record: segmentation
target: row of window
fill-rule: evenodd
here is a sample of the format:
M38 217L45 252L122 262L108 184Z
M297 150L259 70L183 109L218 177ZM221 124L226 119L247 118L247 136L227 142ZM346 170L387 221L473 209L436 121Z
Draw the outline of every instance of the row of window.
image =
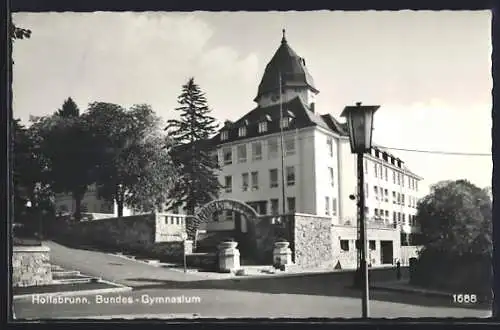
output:
M418 180L397 171L392 170L385 166L376 162L374 162L373 172L375 177L389 182L389 173L392 173L392 182L403 187L407 187L412 190L418 191ZM364 168L365 174L369 174L369 161L365 158Z
M250 189L254 191L259 189L259 172L256 171L248 173L241 173L241 191L247 191ZM285 169L285 177L287 186L294 186L296 182L295 166L287 166ZM277 188L279 185L278 169L269 169L269 188ZM224 177L224 188L226 193L230 193L233 192L233 176L229 175Z
M350 240L344 240L340 239L340 247L342 251L349 251L350 246L349 241ZM376 241L374 240L369 240L369 250L373 250L372 251L376 250ZM355 241L355 245L358 245L358 243L356 239Z
M417 208L417 198L412 196L406 195L392 190L392 200L393 204L396 204L406 206L405 197L407 197L407 207ZM389 197L388 190L382 187L374 186L374 193L376 201L389 202ZM365 197L368 198L369 194L368 184L365 184Z
M268 158L273 160L279 156L279 142L278 138L271 138L267 140L267 144ZM257 161L262 160L263 156L263 147L261 141L251 142L251 161ZM242 144L237 146L236 147L236 161L239 163L246 163L248 160L247 144ZM284 146L285 156L295 155L296 151L295 138L293 137L286 137L284 140ZM234 160L232 147L224 147L222 150L223 165L229 165L233 164ZM218 157L216 158L218 163Z
M261 120L258 124L258 133L264 133L268 132L268 123L272 119L268 116L267 116ZM291 125L290 124L293 119L291 116L287 116L283 118L282 119L280 124L281 128L287 128ZM242 126L238 128L238 137L246 137L247 135L247 126ZM221 141L225 141L228 140L229 136L229 131L225 130L224 129L221 133L220 137Z
M278 215L280 207L280 199L274 198L267 201L263 201L245 202L250 206L256 210L259 214L264 215ZM222 212L219 214L215 213L213 216L213 221L220 221L221 218L224 221L234 221L236 212L234 211L227 210ZM296 201L295 197L286 197L286 204L287 212L294 213L296 209ZM270 208L267 208L269 204Z
M408 224L412 226L416 226L416 220L415 215L402 213L403 212L392 212L393 218L393 224L400 223L406 224L408 219ZM374 208L374 217L377 219L381 219L388 223L390 215L390 211L382 209L376 208ZM365 214L369 214L369 208L365 206Z

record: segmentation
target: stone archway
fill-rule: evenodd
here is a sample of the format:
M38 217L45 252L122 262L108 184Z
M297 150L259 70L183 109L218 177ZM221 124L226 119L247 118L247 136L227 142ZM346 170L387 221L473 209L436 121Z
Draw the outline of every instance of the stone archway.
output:
M229 199L218 199L210 202L201 207L190 220L186 227L187 234L190 239L194 239L197 230L200 224L210 222L214 213L224 211L234 211L245 217L248 223L252 223L260 215L252 207L245 203L237 200Z

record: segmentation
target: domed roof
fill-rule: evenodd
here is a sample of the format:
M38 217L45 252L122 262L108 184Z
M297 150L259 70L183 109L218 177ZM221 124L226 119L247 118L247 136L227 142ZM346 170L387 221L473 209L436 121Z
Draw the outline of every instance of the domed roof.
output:
M283 37L280 46L266 67L261 82L259 86L257 95L254 101L256 101L264 94L279 91L279 78L280 72L282 77L282 86L307 87L315 92L319 92L314 86L314 82L306 67L304 59L297 55L293 49L289 46L285 37L285 30L283 30Z

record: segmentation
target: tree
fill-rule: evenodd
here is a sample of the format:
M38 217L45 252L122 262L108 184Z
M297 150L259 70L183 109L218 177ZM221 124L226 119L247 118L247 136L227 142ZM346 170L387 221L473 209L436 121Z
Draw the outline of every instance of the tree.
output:
M120 106L115 104L100 102L91 103L85 116L94 134L95 141L99 145L100 159L96 172L96 179L99 195L108 200L114 200L117 204L119 217L123 216L123 209L125 205L141 211L150 211L160 207L165 200L174 175L169 156L162 148L164 144L161 136L159 126L160 120L149 105L136 105L127 110Z
M17 39L27 39L31 37L31 30L17 27L11 22L10 23L10 30L9 32L11 40L13 41Z
M431 188L431 193L422 199L418 204L417 220L421 225L424 247L424 251L432 251L445 254L458 256L469 255L485 255L492 252L492 227L492 202L486 191L465 180L439 182Z
M210 112L205 95L191 77L188 82L182 86L182 91L178 99L179 106L174 110L180 112L180 120L168 120L166 129L173 142L171 152L175 165L181 172L169 196L172 201L171 208L183 205L188 214L194 214L196 208L212 200L217 197L221 188L217 176L218 165L209 154L210 150L209 140L216 132L217 126L214 118L210 116Z
M64 103L61 109L60 109L55 113L58 115L64 117L79 117L80 113L77 105L70 96Z
M38 143L38 138L34 133L32 129L25 128L20 122L20 120L13 120L13 134L12 138L13 152L13 181L14 213L14 218L16 222L23 222L23 216L27 211L26 207L27 201L31 202L34 205L49 211L52 207L52 203L51 198L53 197L48 183L47 170L47 163L40 151Z
M76 220L81 220L81 204L89 185L93 183L95 174L95 170L99 155L96 149L92 132L85 118L75 115L76 104L72 104L65 101L66 109L72 109L71 112L63 112L60 116L61 110L50 116L39 118L31 127L37 137L38 135L41 152L47 161L48 173L49 181L53 191L56 193L66 193L71 194L75 202L75 215Z

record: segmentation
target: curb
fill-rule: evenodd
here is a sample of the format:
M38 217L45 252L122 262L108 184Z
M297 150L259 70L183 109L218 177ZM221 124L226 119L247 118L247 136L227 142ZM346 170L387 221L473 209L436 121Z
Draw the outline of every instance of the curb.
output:
M98 282L107 284L115 287L113 288L87 290L67 291L44 293L27 294L17 295L13 295L13 301L18 301L29 300L36 296L42 296L46 297L51 296L78 296L83 295L102 294L113 293L130 292L134 288L103 280L101 280Z
M370 289L374 290L385 291L397 292L404 293L410 293L422 295L426 296L441 297L451 298L451 293L441 292L426 291L415 289L411 289L395 288L380 286L370 286Z

